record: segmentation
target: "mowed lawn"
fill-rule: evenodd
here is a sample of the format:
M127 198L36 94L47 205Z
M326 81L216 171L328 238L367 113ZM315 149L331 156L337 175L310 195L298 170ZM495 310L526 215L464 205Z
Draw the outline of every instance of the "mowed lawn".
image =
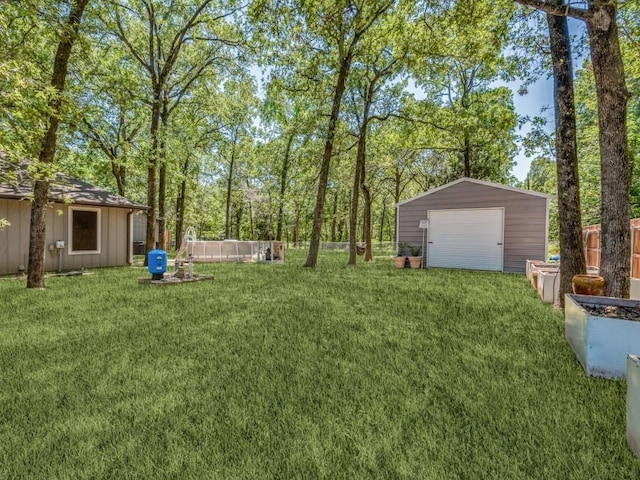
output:
M541 303L523 275L457 271L393 269L392 258L380 258L373 264L348 267L346 254L323 254L316 270L303 268L304 253L289 250L286 265L242 264L196 265L196 273L215 275L212 281L164 287L138 285L137 278L149 276L143 268L99 269L86 276L48 278L46 290L27 290L22 282L0 279L0 478L71 479L79 478L299 479L631 479L640 478L640 462L629 450L625 441L626 383L587 378L564 340L563 314Z

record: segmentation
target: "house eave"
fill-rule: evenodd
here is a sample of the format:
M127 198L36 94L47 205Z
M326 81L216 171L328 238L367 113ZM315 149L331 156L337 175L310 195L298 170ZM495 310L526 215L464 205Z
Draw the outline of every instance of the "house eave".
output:
M52 203L75 205L80 205L96 207L115 208L131 209L141 211L148 211L150 207L135 203L107 203L101 202L79 201L71 198L49 197L48 201ZM5 199L20 201L31 201L31 195L22 193L17 194L0 193L0 199L4 198Z

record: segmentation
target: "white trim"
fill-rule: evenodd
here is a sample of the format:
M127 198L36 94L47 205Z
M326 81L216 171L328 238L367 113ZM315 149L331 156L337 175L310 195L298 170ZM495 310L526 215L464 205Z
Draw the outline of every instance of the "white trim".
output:
M80 255L101 254L101 213L102 209L98 207L88 207L68 206L68 246L67 255ZM97 213L97 250L72 250L73 246L73 211L88 211Z
M398 207L423 197L437 192L455 185L462 182L468 182L490 187L502 189L517 193L530 195L550 199L555 196L530 190L523 189L481 180L465 177L462 178L432 189L406 200L397 203L395 207Z

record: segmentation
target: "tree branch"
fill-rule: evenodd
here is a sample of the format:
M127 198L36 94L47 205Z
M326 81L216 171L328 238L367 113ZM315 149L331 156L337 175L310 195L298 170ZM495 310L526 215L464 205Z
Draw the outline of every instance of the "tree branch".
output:
M544 0L514 0L515 2L525 6L534 8L556 16L563 16L570 17L584 21L588 21L592 16L592 12L586 9L571 7L569 3L565 5L556 5L552 3L548 3Z

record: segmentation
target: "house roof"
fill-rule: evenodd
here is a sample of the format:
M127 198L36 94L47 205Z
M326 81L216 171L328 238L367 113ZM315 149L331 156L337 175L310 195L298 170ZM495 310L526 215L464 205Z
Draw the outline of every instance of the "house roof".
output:
M523 194L549 199L554 199L553 195L548 194L525 189L518 188L496 183L465 177L459 179L432 189L406 200L397 203L395 207L398 207L423 197L464 182L477 184L489 187L496 188Z
M49 201L64 203L71 203L79 205L101 206L125 208L130 208L138 210L148 210L147 206L131 201L126 198L86 182L57 172L49 188ZM17 174L17 180L14 184L4 179L0 180L0 198L23 199L31 198L33 191L33 185L25 170L20 169ZM4 170L4 166L0 163L0 167Z

